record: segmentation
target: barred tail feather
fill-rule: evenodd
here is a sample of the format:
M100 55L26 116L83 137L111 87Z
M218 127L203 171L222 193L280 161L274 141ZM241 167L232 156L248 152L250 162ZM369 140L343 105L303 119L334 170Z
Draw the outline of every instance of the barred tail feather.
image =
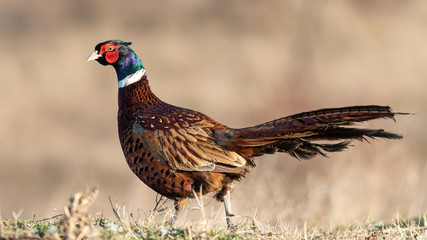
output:
M337 143L331 144L322 144L314 143L307 141L300 141L298 145L297 143L294 148L284 148L279 146L277 151L280 152L285 152L296 158L300 160L303 159L310 159L316 155L320 155L327 158L327 154L324 152L339 152L347 149L351 142L352 141L342 141Z
M317 135L310 136L304 139L313 140L340 140L345 139L358 140L363 141L363 140L379 138L390 139L400 139L404 136L398 134L387 132L382 129L367 129L357 128L339 127L335 127L321 131L319 131Z
M381 129L368 129L348 127L356 123L381 118L388 118L394 120L394 115L407 113L394 113L389 106L381 106L371 105L369 106L359 106L340 108L330 108L296 114L271 121L253 127L238 129L233 129L215 133L218 143L224 148L236 151L247 157L253 157L276 152L285 152L299 159L308 159L317 155L327 156L325 152L337 152L347 149L352 140L364 140L377 138L392 139L399 139L403 136L393 133L387 132ZM337 143L320 143L312 142L320 140L327 141L340 141Z

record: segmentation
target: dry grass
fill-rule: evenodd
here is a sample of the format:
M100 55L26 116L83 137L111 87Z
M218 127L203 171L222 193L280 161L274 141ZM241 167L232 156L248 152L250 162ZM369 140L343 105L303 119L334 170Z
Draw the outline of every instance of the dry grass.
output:
M51 218L38 221L30 220L19 220L19 215L14 216L13 220L0 220L0 239L131 239L385 239L427 239L426 215L409 219L405 219L397 217L391 223L375 222L369 220L364 223L354 224L343 226L333 226L328 229L309 226L305 223L303 227L281 223L273 225L259 222L256 218L252 218L248 221L241 222L232 229L228 230L204 218L197 224L187 224L173 228L164 221L155 223L151 222L154 215L162 215L162 209L154 209L149 216L144 219L136 219L132 213L128 213L123 206L116 205L113 209L117 216L118 220L110 220L99 215L95 217L88 214L88 207L93 204L99 193L99 189L95 188L85 193L79 192L71 196L69 205L64 208L64 213ZM203 213L203 206L199 205L200 209ZM123 215L118 214L122 208Z
M70 192L97 184L101 191L90 212L93 216L100 211L109 219L114 218L108 197L125 204L128 212L150 212L156 194L133 176L125 162L118 142L116 121L117 85L113 69L84 62L96 43L113 38L134 42L133 48L143 58L154 92L167 102L201 111L221 122L233 127L244 127L297 112L320 108L360 104L375 104L390 105L397 111L415 112L416 116L398 117L396 122L374 121L369 127L385 128L405 135L403 141L359 143L349 151L300 163L282 154L261 157L257 161L258 166L242 183L238 183L232 195L234 212L250 223L254 213L260 222L295 230L296 234L302 233L305 225L323 228L371 220L392 219L397 211L406 216L415 216L427 210L426 163L427 123L427 85L427 47L425 25L427 2L383 1L286 1L209 1L163 2L123 1L119 4L102 1L30 1L16 0L0 2L0 38L2 46L0 62L1 81L0 96L0 210L3 217L13 219L13 213L23 209L21 218L38 220L58 214ZM222 205L207 197L204 204L207 218L222 219ZM181 223L183 227L200 219L198 207L193 200ZM162 219L153 218L152 225ZM286 227L288 223L296 227Z

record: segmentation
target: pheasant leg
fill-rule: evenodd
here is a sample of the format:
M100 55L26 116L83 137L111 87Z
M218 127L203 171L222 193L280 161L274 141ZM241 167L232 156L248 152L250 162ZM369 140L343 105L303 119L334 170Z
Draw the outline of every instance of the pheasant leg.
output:
M226 216L227 228L231 228L233 225L231 219L231 217L236 216L232 213L231 206L231 200L230 195L231 197L230 190L228 190L226 194L224 196L224 204Z
M183 198L185 199L175 200L174 204L175 206L175 210L170 222L170 224L172 227L182 209L185 205L187 202L187 198Z

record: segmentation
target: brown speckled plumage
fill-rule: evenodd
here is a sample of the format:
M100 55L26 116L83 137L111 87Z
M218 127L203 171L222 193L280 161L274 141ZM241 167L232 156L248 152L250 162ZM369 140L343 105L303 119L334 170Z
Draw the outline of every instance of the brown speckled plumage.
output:
M267 122L253 127L234 129L221 124L201 113L167 104L155 96L150 89L145 71L138 57L127 45L131 44L118 41L99 43L88 60L96 60L104 65L114 65L119 78L119 87L118 100L119 104L118 121L120 142L128 165L136 176L151 188L160 194L174 200L177 212L184 206L187 200L197 194L215 193L217 199L224 202L228 226L231 218L230 190L232 182L240 179L255 166L254 157L277 152L284 152L298 159L308 159L318 155L326 156L326 152L335 152L345 150L352 140L362 140L370 138L398 139L402 136L379 129L366 129L353 127L355 123L381 118L394 118L395 113L387 106L357 106L341 108L331 108L297 114ZM329 144L324 141L335 141Z
M205 169L198 171L195 166L200 159L194 159L194 163L188 156L198 156L205 153L195 147L183 148L182 145L187 141L210 141L212 146L207 145L211 151L219 151L217 158L223 154L225 159L227 151L216 146L213 135L214 131L223 131L229 128L216 122L205 115L194 111L173 106L165 103L160 100L152 93L145 78L125 88L119 89L119 104L118 121L120 142L128 164L134 173L145 183L158 193L172 199L180 201L189 197L194 197L194 192L199 193L201 185L203 193L214 192L219 192L218 199L222 199L224 193L223 188L228 189L231 182L244 176L247 168L243 158L241 158L242 166L223 166L224 171L229 168L229 174L209 171L214 169ZM160 143L169 149L165 152L176 155L178 162L162 158L161 151L153 146ZM238 156L234 151L227 154L234 156L233 161ZM159 139L159 131L163 133L164 139ZM177 140L167 142L168 137ZM190 160L187 165L183 164L186 159ZM236 165L232 161L229 165Z

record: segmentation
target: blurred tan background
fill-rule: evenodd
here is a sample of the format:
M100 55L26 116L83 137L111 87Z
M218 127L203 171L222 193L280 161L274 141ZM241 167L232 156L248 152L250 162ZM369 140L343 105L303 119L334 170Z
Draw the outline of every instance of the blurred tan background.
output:
M91 211L113 217L107 196L125 205L127 210L148 212L154 205L155 193L136 178L127 167L119 145L116 122L117 100L117 81L114 69L85 61L98 42L115 39L133 42L132 48L143 59L154 93L167 102L204 112L215 119L232 127L244 127L298 112L321 108L363 104L391 105L395 110L416 113L411 116L397 117L397 123L379 120L366 125L370 127L383 128L406 135L403 141L373 141L369 144L358 143L349 151L307 161L299 162L284 153L258 158L258 167L241 183L237 183L232 196L234 212L241 216L254 216L263 222L323 225L346 223L371 219L389 219L397 213L411 216L427 212L426 160L427 148L426 112L427 92L427 1L287 1L274 0L264 1L166 1L0 1L0 212L4 219L23 208L22 218L42 219L58 214L71 194L91 186L99 186L101 194ZM208 216L215 216L221 204L207 197ZM200 213L189 206L188 212L200 218ZM216 217L222 221L222 208Z

